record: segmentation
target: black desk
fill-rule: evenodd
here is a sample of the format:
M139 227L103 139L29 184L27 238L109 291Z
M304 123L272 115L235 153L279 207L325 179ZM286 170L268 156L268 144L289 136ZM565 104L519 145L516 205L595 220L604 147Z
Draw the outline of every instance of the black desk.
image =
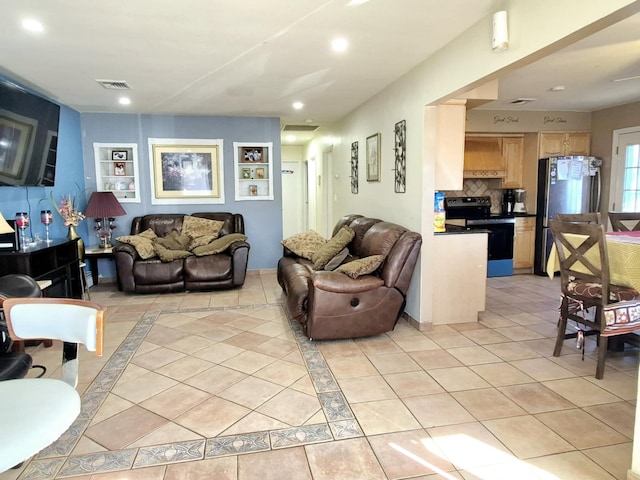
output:
M43 241L28 247L24 250L12 251L0 251L0 276L15 273L27 274L37 280L51 280L51 285L43 292L45 296L64 298L76 298L81 299L83 295L83 284L80 277L82 273L78 257L77 240L70 240L66 238L54 239L49 243Z

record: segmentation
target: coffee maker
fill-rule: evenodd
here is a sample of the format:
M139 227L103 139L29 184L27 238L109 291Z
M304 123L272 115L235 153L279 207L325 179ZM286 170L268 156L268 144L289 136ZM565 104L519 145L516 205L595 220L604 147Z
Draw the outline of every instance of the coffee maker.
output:
M501 207L503 215L513 215L515 202L516 201L515 194L513 189L506 189L503 193L502 199L502 203Z
M526 189L514 189L514 196L513 213L526 213Z

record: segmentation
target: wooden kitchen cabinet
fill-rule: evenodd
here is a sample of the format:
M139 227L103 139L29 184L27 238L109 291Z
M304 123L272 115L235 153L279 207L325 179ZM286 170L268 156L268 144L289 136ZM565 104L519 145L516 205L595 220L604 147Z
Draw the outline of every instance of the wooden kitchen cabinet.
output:
M544 132L539 134L539 158L544 158L558 156L581 155L590 155L590 148L591 132Z
M520 137L502 137L502 155L506 168L506 175L502 181L502 188L519 188L523 187L523 158L524 138Z
M502 137L467 136L465 140L464 161L464 178L504 178L506 175L506 163L502 153Z
M463 166L465 131L466 113L466 100L451 100L444 104L426 108L425 131L431 130L435 132L434 146L435 150L435 186L437 190L461 190L463 183Z
M535 238L535 217L516 217L514 243L513 265L514 269L528 269L533 267L534 260Z

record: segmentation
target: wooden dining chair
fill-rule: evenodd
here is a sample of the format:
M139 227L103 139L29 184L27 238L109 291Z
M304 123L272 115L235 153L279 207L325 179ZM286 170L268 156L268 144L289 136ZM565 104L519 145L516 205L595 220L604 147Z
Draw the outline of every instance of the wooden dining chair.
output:
M608 213L609 219L611 223L613 231L619 232L622 231L640 231L640 212L619 212L609 211Z
M104 323L107 309L98 303L75 299L43 298L11 298L5 300L3 306L9 334L15 340L50 339L64 341L62 379L48 378L24 378L0 382L0 404L3 412L2 425L0 429L0 472L17 466L55 441L73 424L81 409L80 394L76 391L78 366L77 346L81 343L90 351L102 356Z
M563 222L586 223L590 223L597 224L601 223L601 216L600 212L586 212L588 213L566 214L560 213L556 214L555 219Z
M556 343L553 356L560 356L565 339L587 334L595 334L598 338L597 368L595 378L603 379L609 337L629 333L640 330L640 293L630 287L610 284L609 263L604 224L553 221L549 224L552 232L560 265L562 298ZM575 332L567 333L569 319L587 328Z

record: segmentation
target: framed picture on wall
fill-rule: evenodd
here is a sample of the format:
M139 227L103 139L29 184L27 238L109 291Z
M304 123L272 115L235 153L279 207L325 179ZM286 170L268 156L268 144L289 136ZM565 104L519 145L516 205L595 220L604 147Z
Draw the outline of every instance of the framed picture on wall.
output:
M220 176L219 147L215 145L163 145L157 144L152 146L153 153L154 193L156 198L178 199L183 198L220 198Z
M112 160L115 161L124 161L128 160L128 152L125 150L113 150L112 153Z
M380 154L381 134L377 133L366 138L366 164L367 182L380 181L380 173L381 161Z
M117 176L126 176L126 164L123 162L115 162L114 165L114 175Z

